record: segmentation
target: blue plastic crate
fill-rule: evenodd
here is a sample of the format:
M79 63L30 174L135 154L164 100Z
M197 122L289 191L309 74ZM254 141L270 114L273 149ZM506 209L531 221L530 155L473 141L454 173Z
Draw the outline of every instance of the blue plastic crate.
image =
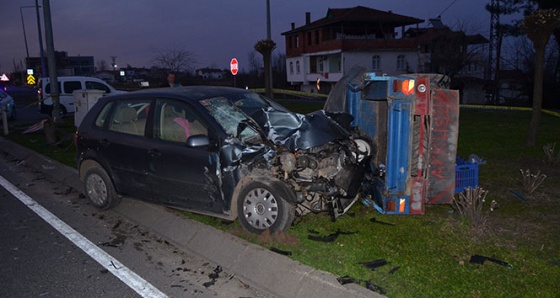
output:
M478 172L479 166L478 164L462 163L458 162L456 166L456 173L455 180L456 178L455 189L455 193L464 192L465 188L469 187L473 188L478 186Z

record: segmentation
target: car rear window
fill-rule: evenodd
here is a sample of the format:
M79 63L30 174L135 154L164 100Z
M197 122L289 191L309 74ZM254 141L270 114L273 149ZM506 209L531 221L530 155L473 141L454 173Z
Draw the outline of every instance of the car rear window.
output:
M95 126L98 127L103 128L105 123L108 116L108 112L110 111L113 104L112 102L111 102L106 105L105 106L99 114L95 122Z

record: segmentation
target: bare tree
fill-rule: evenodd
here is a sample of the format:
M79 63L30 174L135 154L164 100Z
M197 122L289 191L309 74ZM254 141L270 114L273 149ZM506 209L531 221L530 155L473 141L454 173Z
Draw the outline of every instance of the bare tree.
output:
M99 71L103 71L107 70L108 66L107 62L104 60L100 60L99 62L98 60L97 66L97 70Z
M257 57L257 52L254 50L248 53L248 58L249 72L252 73L253 73L258 75L263 66L262 65L262 60Z
M196 59L192 53L175 45L171 47L172 48L155 50L153 62L156 66L169 71L178 72L190 72L194 67L196 63Z

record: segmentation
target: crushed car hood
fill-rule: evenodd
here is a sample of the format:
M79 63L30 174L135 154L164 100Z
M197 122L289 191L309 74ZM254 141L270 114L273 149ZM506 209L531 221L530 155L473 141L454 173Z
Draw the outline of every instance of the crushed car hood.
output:
M304 115L285 110L281 110L270 107L266 107L253 113L251 117L259 126L270 141L276 145L285 147L294 152L298 150L307 149L327 143L337 139L347 138L351 135L345 128L348 124L335 121L335 119L346 119L343 117L339 117L335 114L328 114L322 110L317 111Z

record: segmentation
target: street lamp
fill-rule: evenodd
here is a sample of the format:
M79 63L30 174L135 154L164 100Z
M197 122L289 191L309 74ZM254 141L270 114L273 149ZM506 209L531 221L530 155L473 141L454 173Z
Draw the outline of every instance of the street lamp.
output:
M29 66L29 53L25 27L24 21L23 14L22 12L23 8L35 8L35 6L20 6L20 13L22 24L24 37L26 52L26 68L30 67Z
M26 68L29 68L29 54L28 45L24 20L23 15L23 9L26 8L36 8L37 14L38 30L40 47L41 51L41 56L42 58L42 53L43 51L41 33L40 21L38 13L38 10L41 6L38 5L36 0L36 5L32 6L20 6L20 14L21 18L24 37L26 52ZM41 61L42 66L44 65L43 61Z

